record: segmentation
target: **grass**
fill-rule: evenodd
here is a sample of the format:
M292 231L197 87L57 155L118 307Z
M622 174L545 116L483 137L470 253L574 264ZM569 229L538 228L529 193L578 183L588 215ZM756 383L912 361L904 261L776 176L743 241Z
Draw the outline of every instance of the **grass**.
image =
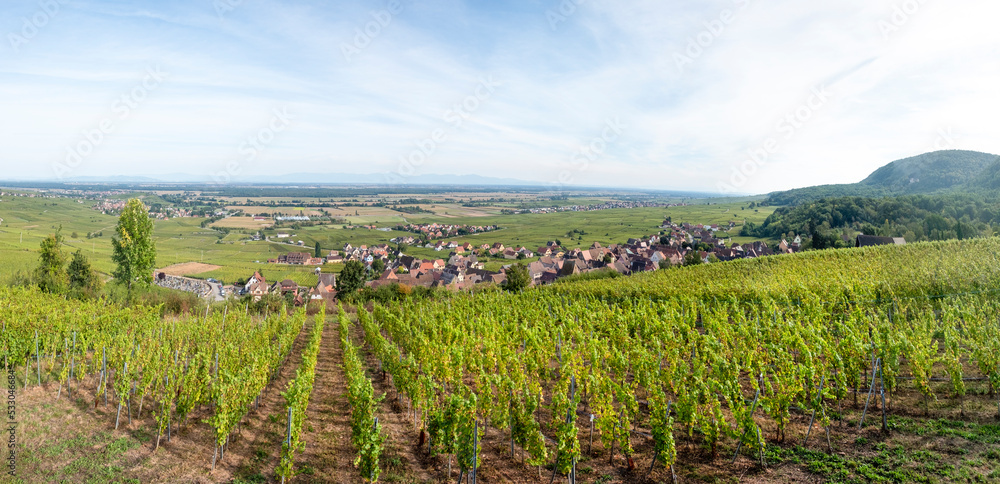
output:
M921 468L910 463L907 453L901 446L891 447L884 447L873 455L854 457L846 457L808 449L798 446L786 449L773 445L769 445L764 455L770 464L776 464L788 462L803 465L808 472L821 476L831 482L856 483L868 482L891 483L930 482L930 479L921 472Z
M101 430L90 432L66 423L73 420L73 416L59 411L62 406L46 405L24 406L24 416L21 420L28 426L41 430L43 434L27 431L24 435L26 440L20 446L18 457L18 475L28 482L47 481L93 483L131 483L140 481L126 477L125 470L127 463L125 455L129 450L139 447L141 443L130 437L116 437L109 431ZM62 437L53 440L37 437L58 431ZM0 480L4 482L25 482L18 480Z
M765 456L770 465L783 464L795 464L826 482L836 483L995 482L1000 475L1000 450L996 449L998 425L935 419L919 420L914 418L893 416L890 420L891 435L875 443L861 436L835 454L796 446L786 448L775 445L768 445ZM953 439L964 439L958 443Z
M971 422L954 421L945 419L931 419L920 423L912 419L904 417L893 417L892 425L901 430L911 432L919 436L929 435L940 437L957 437L972 442L990 445L1000 444L1000 425L990 424L979 424ZM1000 452L995 452L1000 458Z

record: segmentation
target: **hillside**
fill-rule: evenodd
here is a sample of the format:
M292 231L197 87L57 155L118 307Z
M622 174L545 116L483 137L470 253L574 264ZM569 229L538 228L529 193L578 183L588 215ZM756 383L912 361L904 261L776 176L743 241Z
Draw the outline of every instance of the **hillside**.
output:
M1000 187L1000 159L997 155L972 151L948 150L933 152L891 162L875 171L862 181L852 184L824 185L771 193L768 197L768 203L778 205L793 205L822 198L857 196L868 197L935 193L956 190L975 191Z
M930 195L904 195L884 197L837 197L806 201L798 205L778 207L760 226L748 221L741 230L742 236L779 240L792 234L802 234L812 238L820 236L822 240L812 240L811 248L837 247L851 244L855 233L896 237L903 237L909 242L988 237L1000 230L1000 202L996 198L977 193L943 192Z
M577 282L548 286L540 290L568 297L592 297L605 301L616 301L634 298L644 300L675 300L689 298L705 301L756 301L764 296L787 300L806 296L826 302L840 299L866 301L889 297L920 298L994 290L1000 282L1000 237L969 240L954 240L908 244L904 246L887 246L818 251L741 260L645 273L624 278Z

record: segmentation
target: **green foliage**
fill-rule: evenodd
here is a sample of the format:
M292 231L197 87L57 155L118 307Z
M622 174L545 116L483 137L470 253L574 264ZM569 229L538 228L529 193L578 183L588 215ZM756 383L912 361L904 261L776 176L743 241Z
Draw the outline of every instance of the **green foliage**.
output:
M152 237L153 225L145 206L137 197L128 201L120 216L116 229L116 235L112 242L113 248L112 260L118 265L112 273L116 280L125 285L131 290L134 283L144 286L149 285L152 281L152 271L155 265L156 253L155 245Z
M66 289L67 283L67 277L64 267L66 260L60 248L63 240L61 234L57 231L56 233L48 236L41 242L40 247L39 264L35 272L35 278L39 288L43 291L51 293L61 293Z
M512 400L511 417L511 427L512 437L516 443L529 453L528 465L542 465L548 457L547 450L539 422L534 418L539 406L540 395L533 395L526 389Z
M846 243L839 238L845 229L870 235L904 237L908 242L972 238L994 234L994 226L1000 223L1000 199L967 194L942 195L918 195L883 198L865 198L853 197L822 199L798 206L777 208L760 226L745 225L743 235L777 239L788 233L808 234L814 238L818 235L825 240L820 243L812 242L818 248L853 245L853 240Z
M73 257L68 267L69 284L71 289L93 295L95 295L100 288L101 282L96 272L92 267L88 259L83 254L82 250L78 249L73 255Z
M379 278L385 270L385 262L381 259L374 259L371 266L373 279Z
M286 391L282 393L286 403L285 408L291 409L292 421L290 427L291 431L282 445L281 457L275 473L288 481L293 475L294 454L302 449L304 444L301 440L301 434L315 378L316 364L321 345L325 316L325 311L322 305L320 312L315 315L314 322L309 341L302 354L302 361L296 372L295 378L290 382Z
M650 426L654 441L654 452L659 462L668 467L673 465L676 460L677 452L673 435L673 418L668 414L669 409L665 394L658 386L652 390L650 397Z
M512 292L518 292L523 290L530 286L532 281L527 266L522 263L518 263L507 268L506 273L506 278L502 285L505 290Z
M338 297L343 298L350 296L357 292L364 284L366 278L365 273L365 265L359 261L351 260L346 263L342 271L338 276L336 281L337 285Z
M344 368L347 379L349 401L351 409L351 440L358 453L353 464L359 468L361 477L375 483L380 475L379 459L383 451L383 445L386 437L378 420L376 412L385 395L376 397L371 382L365 374L363 365L358 354L358 349L348 340L348 325L347 316L343 311L339 311L338 316L340 324L341 343L344 348Z
M967 151L949 150L934 152L892 162L878 169L863 181L853 184L815 186L769 194L766 204L775 205L800 205L824 198L847 197L863 197L878 198L897 195L922 194L953 192L979 192L985 194L1000 187L997 183L1000 178L1000 163L996 155Z
M555 387L553 393L553 425L555 429L557 459L556 464L557 471L567 475L575 463L579 461L581 453L576 423L578 406L580 401L580 395L573 387L568 370L563 372L563 377ZM564 370L569 369L568 366L564 366Z
M615 279L621 277L625 277L621 273L609 268L604 269L579 273L557 279L553 284L561 284L585 281L592 281L608 279Z
M968 151L948 150L934 152L892 162L878 169L860 183L861 185L885 188L893 192L910 193L923 193L965 185L974 181L992 164L998 160L997 155Z

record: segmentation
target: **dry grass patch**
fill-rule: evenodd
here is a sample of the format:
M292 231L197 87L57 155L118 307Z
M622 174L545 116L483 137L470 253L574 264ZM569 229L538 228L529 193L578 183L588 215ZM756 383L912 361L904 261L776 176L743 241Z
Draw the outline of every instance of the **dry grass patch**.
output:
M221 266L196 262L188 262L182 263L174 264L158 270L172 276L183 276L203 273L221 269Z

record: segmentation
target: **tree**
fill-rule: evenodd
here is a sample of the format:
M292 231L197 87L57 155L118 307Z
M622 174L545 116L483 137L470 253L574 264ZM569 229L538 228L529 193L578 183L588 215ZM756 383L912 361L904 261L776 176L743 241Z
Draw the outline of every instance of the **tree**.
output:
M115 279L126 285L130 293L135 282L141 285L147 285L152 282L152 271L154 267L156 254L154 242L152 236L153 225L145 205L138 199L130 199L121 213L116 229L116 235L112 241L113 251L112 260L118 265L112 274Z
M93 291L99 288L100 282L96 272L92 267L88 260L83 254L82 250L78 249L74 254L72 259L68 267L68 273L70 288L76 290Z
M360 261L352 260L346 263L342 271L336 280L338 296L342 298L354 293L364 285L365 279L365 267Z
M45 292L56 293L62 292L65 288L67 283L66 274L63 269L66 262L65 257L62 253L60 247L63 239L59 231L46 237L40 244L40 252L39 265L36 269L35 278L40 289Z
M515 265L508 267L506 271L506 278L503 284L503 288L508 291L514 292L518 292L528 287L532 281L526 265L520 263Z
M315 244L314 257L319 258L321 257L321 247L320 242L316 241Z
M699 251L695 250L691 250L685 255L684 260L684 266L690 266L702 264L704 262L700 255Z
M385 269L385 262L381 259L375 259L372 264L373 278L377 278L381 276Z

